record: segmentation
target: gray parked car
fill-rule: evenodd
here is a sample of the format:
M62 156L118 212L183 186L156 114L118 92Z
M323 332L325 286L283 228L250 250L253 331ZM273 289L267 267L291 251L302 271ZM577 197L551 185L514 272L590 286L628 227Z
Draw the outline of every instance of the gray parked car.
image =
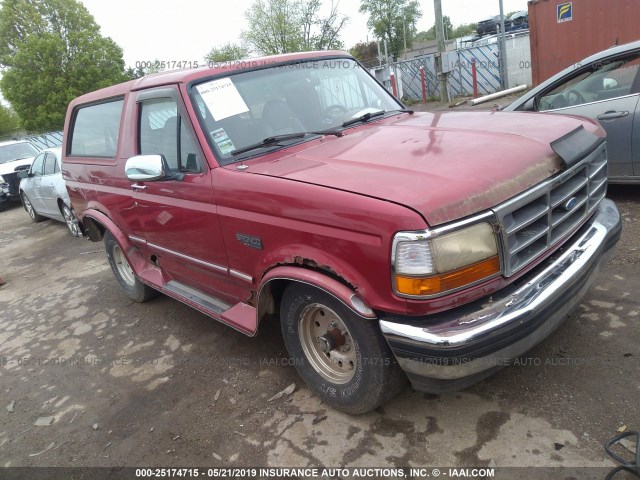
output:
M503 110L508 111L542 111L550 113L585 116L598 120L607 133L607 145L609 161L609 183L640 183L640 41L611 48L587 58L552 77L521 97Z
M19 175L21 179L19 188L24 208L34 222L39 222L46 217L66 223L71 236L80 237L82 234L77 219L73 213L65 183L62 177L60 165L61 153L61 148L44 149L36 156L29 170L20 172Z

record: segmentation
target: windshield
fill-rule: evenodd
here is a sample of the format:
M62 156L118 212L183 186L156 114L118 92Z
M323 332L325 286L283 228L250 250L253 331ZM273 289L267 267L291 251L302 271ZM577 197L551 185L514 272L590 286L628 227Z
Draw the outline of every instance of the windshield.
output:
M21 159L33 157L38 153L37 149L27 142L18 143L0 146L0 164L9 162Z
M318 132L342 128L344 123L370 113L399 110L402 106L396 100L353 60L345 58L309 61L284 65L232 75L198 84L192 89L192 99L202 127L209 135L210 144L223 164L264 151L257 150L234 156L235 151L262 142L270 137L301 132ZM312 137L300 137L287 140L286 145L303 141ZM284 144L272 142L269 146L278 147Z

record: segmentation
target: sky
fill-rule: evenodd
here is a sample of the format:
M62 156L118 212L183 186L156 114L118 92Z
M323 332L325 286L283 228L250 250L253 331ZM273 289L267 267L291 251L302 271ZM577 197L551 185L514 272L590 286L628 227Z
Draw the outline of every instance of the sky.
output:
M201 62L212 47L239 41L241 32L246 28L244 13L254 0L209 1L197 0L182 0L171 2L159 2L155 0L80 0L86 7L101 27L102 35L110 37L123 48L125 63L135 68L137 62L160 60L168 62ZM499 0L442 0L443 15L449 16L454 26L465 23L474 23L487 17L499 14ZM333 0L338 2L338 11L351 19L341 35L347 49L359 42L374 39L366 24L367 18L358 12L360 0ZM418 31L429 29L435 23L433 0L419 0L424 15L418 23ZM503 0L505 13L527 9L527 0ZM324 8L329 9L332 0L323 0Z

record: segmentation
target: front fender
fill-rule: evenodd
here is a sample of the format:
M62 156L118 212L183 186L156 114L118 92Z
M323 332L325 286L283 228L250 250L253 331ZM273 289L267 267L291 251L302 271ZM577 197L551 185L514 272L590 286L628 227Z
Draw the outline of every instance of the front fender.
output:
M281 266L270 269L262 279L258 292L258 321L262 317L265 304L264 297L270 285L276 281L293 281L308 284L326 292L341 302L358 316L369 319L376 319L377 317L371 308L350 288L337 280L327 276L320 272L308 269L292 266Z

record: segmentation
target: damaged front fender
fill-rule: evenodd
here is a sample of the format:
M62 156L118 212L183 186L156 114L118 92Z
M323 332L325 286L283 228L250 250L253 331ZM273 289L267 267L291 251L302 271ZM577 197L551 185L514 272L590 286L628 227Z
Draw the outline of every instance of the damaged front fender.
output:
M258 322L266 315L275 311L275 296L273 287L282 285L291 282L297 282L307 284L317 288L333 296L360 317L367 319L377 319L376 314L355 291L337 280L326 275L321 272L294 266L280 266L272 269L264 276L258 291L258 297L257 301L258 309Z

